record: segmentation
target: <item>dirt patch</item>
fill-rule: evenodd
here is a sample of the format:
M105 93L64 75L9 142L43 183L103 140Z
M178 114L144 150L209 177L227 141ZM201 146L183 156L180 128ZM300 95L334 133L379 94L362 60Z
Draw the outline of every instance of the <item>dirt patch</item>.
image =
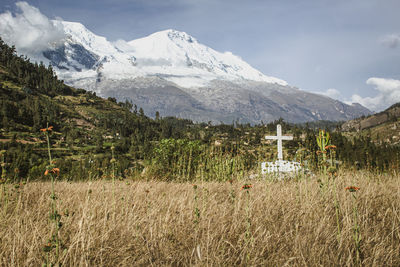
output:
M78 126L82 127L86 127L90 130L94 128L94 126L90 123L83 119L73 119L74 123Z

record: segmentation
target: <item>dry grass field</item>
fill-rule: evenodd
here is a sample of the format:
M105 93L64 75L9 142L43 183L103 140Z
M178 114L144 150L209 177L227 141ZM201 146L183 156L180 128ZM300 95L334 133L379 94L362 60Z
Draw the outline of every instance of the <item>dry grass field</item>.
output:
M75 183L56 182L57 206L63 224L58 233L62 244L59 261L64 266L158 266L166 265L219 266L243 265L250 266L400 266L400 175L381 176L360 172L350 173L342 173L333 181L311 177L287 181L252 180L229 183L198 182L194 185L186 183L142 182L116 182L115 187L111 181L102 181ZM1 194L0 223L0 262L2 266L39 266L54 259L54 249L47 254L43 249L52 235L53 227L49 218L51 183L29 183L16 188L12 185L5 185ZM361 188L353 193L344 189L350 185ZM252 184L251 189L240 189L245 183Z

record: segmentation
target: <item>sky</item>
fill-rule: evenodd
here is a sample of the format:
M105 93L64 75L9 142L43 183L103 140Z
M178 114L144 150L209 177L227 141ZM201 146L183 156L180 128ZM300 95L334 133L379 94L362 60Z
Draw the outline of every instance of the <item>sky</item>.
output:
M194 37L201 43L221 52L229 51L238 56L266 75L283 79L291 85L307 91L317 92L348 103L357 102L375 111L380 111L400 101L400 29L400 0L205 0L32 0L22 2L3 0L0 6L0 35L11 35L21 45L30 46L34 43L37 50L41 44L59 39L62 34L45 20L52 19L80 22L97 35L105 36L109 41L123 40L127 41L143 37L160 30L173 29L186 32ZM37 34L38 30L32 21L39 22L42 31ZM45 35L43 31L54 33Z

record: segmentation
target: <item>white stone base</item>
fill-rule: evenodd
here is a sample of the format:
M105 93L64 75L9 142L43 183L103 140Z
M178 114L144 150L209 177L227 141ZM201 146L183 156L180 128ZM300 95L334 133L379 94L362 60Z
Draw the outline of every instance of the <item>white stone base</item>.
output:
M297 162L281 160L278 160L274 162L262 162L261 165L261 172L262 174L273 173L284 173L297 172L301 170L302 169L301 164Z

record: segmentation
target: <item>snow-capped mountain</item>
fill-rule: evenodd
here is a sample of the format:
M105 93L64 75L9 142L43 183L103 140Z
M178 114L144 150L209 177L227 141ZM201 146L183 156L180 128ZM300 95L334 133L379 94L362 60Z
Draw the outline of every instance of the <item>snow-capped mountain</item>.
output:
M326 97L306 92L290 86L283 80L265 75L238 57L229 52L220 53L200 43L193 37L186 33L173 30L167 30L155 33L143 38L130 41L109 42L106 38L96 35L79 23L59 21L52 21L56 24L61 24L66 37L62 44L49 45L49 49L33 58L52 64L60 78L68 84L94 91L105 97L111 96L123 100L128 99L141 108L149 115L154 115L157 110L163 116L175 116L192 119L196 121L230 122L234 121L257 123L262 121L267 122L281 117L289 121L297 122L317 120L344 120L368 114L369 110L359 105L348 105Z
M127 42L120 41L113 44L109 42L103 37L95 35L79 23L67 22L53 22L62 23L67 39L64 45L45 52L44 56L59 68L62 74L70 79L79 78L83 75L87 77L94 77L100 70L104 78L115 79L151 76L159 76L178 85L186 87L195 87L202 86L215 79L235 81L240 80L250 80L287 85L285 81L264 75L230 52L220 53L206 46L199 43L196 39L185 33L173 30L167 30L155 33L147 37ZM83 72L77 76L76 71Z

